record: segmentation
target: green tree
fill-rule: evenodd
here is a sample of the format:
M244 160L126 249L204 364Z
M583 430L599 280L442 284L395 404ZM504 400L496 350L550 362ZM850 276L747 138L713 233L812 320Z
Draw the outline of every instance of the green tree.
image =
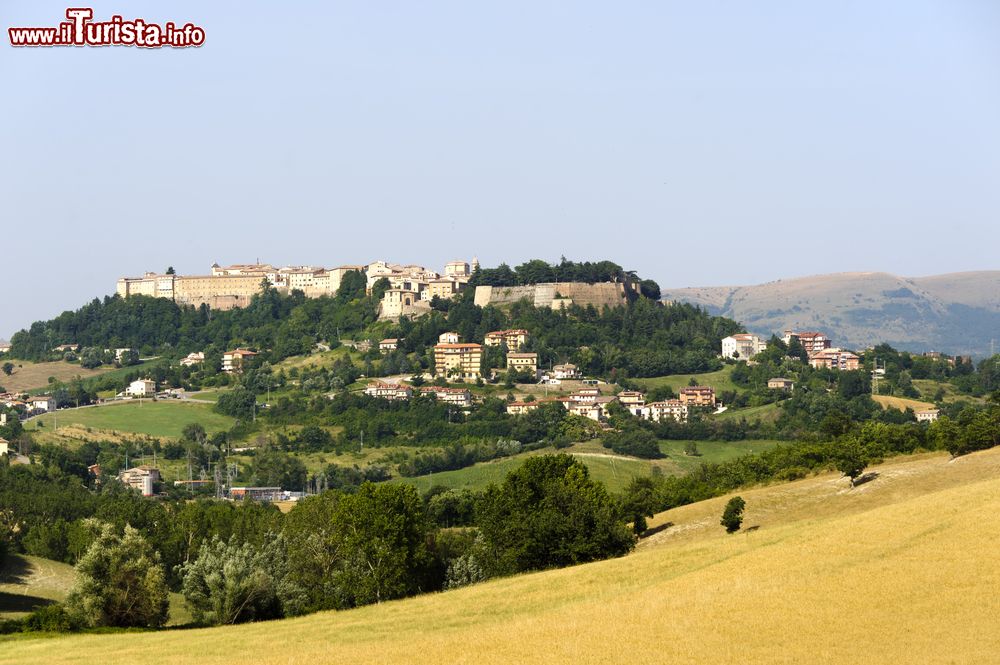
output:
M630 520L633 526L633 531L636 535L640 535L648 529L646 518L653 516L660 503L656 483L652 477L635 477L626 488L622 500L622 509L625 519Z
M631 550L635 541L602 484L591 479L586 466L568 454L532 456L519 468L509 473L500 485L490 485L485 491L477 511L477 521L484 539L484 564L491 574L505 574L563 566L622 555Z
M853 487L856 481L862 474L869 464L869 457L858 439L850 435L838 443L834 452L835 468L850 479Z
M254 460L252 474L255 483L260 486L273 487L280 487L285 490L302 491L305 485L307 474L307 470L303 462L296 457L279 451L275 449L265 449L257 454Z
M110 524L89 520L89 524L95 531L96 538L76 565L77 581L67 600L68 608L88 626L141 627L158 627L164 625L168 616L168 593L165 576L159 553L155 551L137 529L126 525L121 536Z
M10 362L5 362L2 367L2 370L5 375L10 376L14 369L14 364Z
M225 542L217 536L202 544L197 559L181 567L182 592L195 620L203 624L220 625L279 618L300 613L305 599L305 593L288 579L284 536L278 535L257 548L249 542L238 543L235 539Z
M742 525L745 506L745 501L739 496L730 498L726 505L719 524L725 527L727 533L734 533L740 529Z

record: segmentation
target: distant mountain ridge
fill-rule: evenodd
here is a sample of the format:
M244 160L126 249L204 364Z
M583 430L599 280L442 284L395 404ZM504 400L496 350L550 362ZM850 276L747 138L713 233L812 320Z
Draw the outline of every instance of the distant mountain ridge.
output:
M910 278L879 272L839 273L779 280L754 286L664 288L661 296L665 300L689 302L703 307L711 313L740 321L752 332L768 335L785 329L818 330L829 334L836 344L851 348L862 348L885 341L898 348L918 352L935 350L953 354L966 354L984 358L991 352L991 339L1000 343L1000 271L978 271Z

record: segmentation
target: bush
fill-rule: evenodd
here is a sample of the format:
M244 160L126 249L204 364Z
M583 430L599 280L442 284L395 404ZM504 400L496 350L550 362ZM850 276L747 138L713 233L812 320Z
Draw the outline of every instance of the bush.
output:
M726 505L721 519L720 524L725 527L727 533L734 533L740 529L742 524L745 502L741 497L737 496L730 499Z

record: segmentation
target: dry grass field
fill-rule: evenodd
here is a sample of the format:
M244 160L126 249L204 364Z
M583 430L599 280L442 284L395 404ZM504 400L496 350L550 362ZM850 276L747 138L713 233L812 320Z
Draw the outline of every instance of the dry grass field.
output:
M879 404L885 409L894 408L904 412L908 407L915 411L925 409L929 409L934 407L933 403L913 399L883 395L873 395L872 399Z
M16 366L10 376L0 375L0 385L12 392L23 392L46 387L51 377L63 382L69 382L78 376L85 379L105 374L112 370L106 368L86 369L77 364L73 364L62 361L56 362L36 363L20 360L9 360Z
M717 524L726 496L659 515L653 525L672 524L643 543L634 554L621 559L500 580L468 588L339 613L324 613L292 620L214 629L12 640L0 644L0 664L200 664L451 663L741 663L984 663L1000 661L1000 568L993 557L1000 544L1000 449L951 460L945 455L927 455L880 465L877 478L854 489L832 474L740 493L747 501L747 525L759 530L727 536Z

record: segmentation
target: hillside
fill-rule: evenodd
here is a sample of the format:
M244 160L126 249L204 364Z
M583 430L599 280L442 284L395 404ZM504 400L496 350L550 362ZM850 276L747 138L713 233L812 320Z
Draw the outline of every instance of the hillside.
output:
M986 355L1000 325L1000 271L983 271L914 278L901 277L885 273L842 273L780 280L754 286L700 287L664 289L662 295L665 300L685 301L705 307L710 313L735 319L745 324L751 331L767 335L789 328L804 330L820 330L831 335L837 344L853 348L862 348L882 342L911 351L937 350L955 354Z
M629 663L913 662L915 652L922 663L992 662L1000 646L995 620L1000 569L982 563L1000 544L1000 449L951 460L942 455L926 455L877 466L878 479L853 489L833 474L740 493L748 501L747 526L760 525L760 530L727 537L717 523L724 497L662 513L653 524L671 524L626 558L495 581L469 588L349 611L255 625L177 632L14 640L4 643L0 663L283 663Z

